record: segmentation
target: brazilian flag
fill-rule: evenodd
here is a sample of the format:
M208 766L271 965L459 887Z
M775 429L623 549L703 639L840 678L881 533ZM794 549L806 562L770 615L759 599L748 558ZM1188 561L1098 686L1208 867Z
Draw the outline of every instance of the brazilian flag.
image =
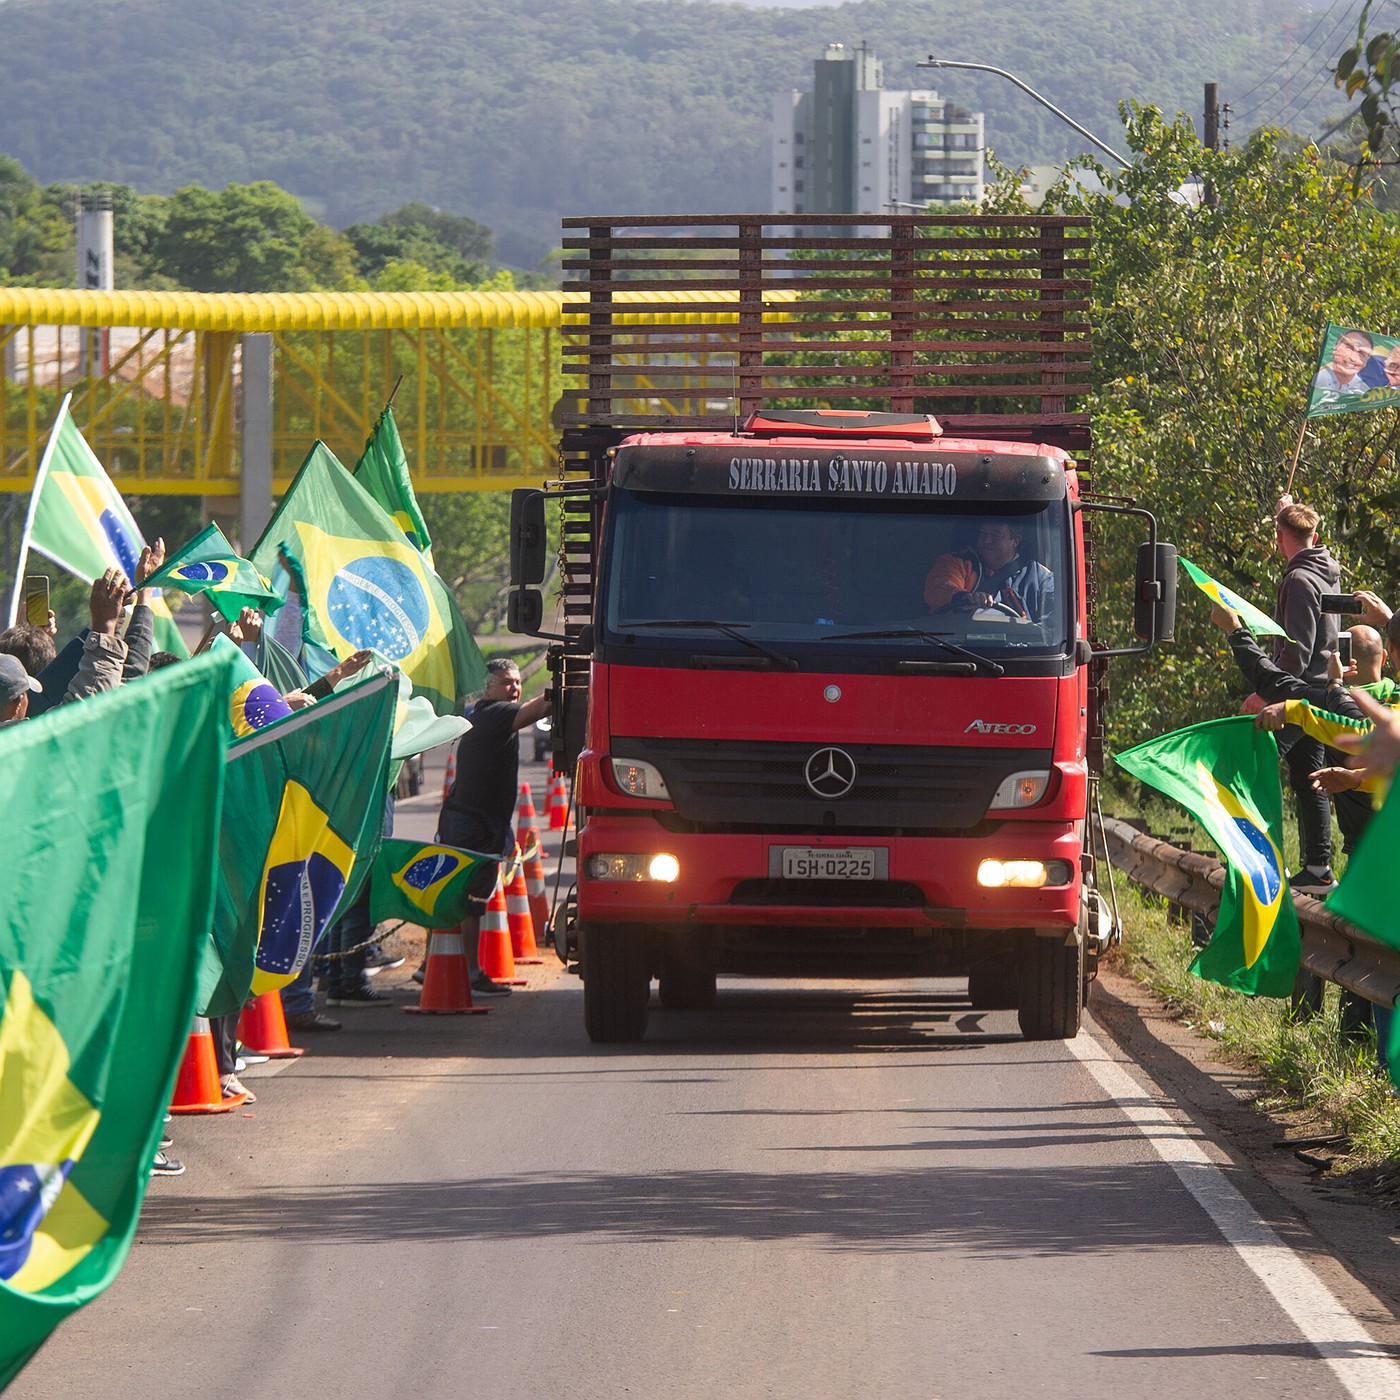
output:
M111 569L119 569L130 583L134 583L144 540L123 499L70 416L71 393L62 402L36 475L21 544L10 618L16 617L26 555L30 549L43 555L88 584ZM151 602L156 647L184 658L190 655L167 604L157 592Z
M427 697L439 714L459 714L465 697L484 683L485 666L450 593L423 556L379 504L337 460L323 442L312 449L251 555L253 564L269 577L281 559L299 580L304 605L303 641L330 651L342 660L361 648L377 651L408 674L416 693Z
M416 499L400 435L390 406L386 406L374 428L354 469L355 478L380 505L427 560L432 565L431 538Z
M400 840L384 840L372 871L371 916L375 922L399 918L430 930L456 927L472 912L469 896L474 892L480 895L482 880L499 865L499 857L442 845Z
M1400 931L1396 923L1396 911L1400 906L1400 811L1400 783L1393 784L1384 803L1367 826L1355 854L1350 857L1339 885L1327 900L1327 908L1356 926L1375 940L1392 948L1400 948ZM1379 1046L1380 1053L1386 1056L1392 1080L1400 1086L1400 1011L1391 1018L1390 1044Z
M215 654L226 657L230 660L231 687L228 704L228 718L234 737L243 738L293 713L284 698L230 638L221 636L216 638L210 649Z
M235 622L245 606L269 614L280 608L284 600L250 562L238 556L218 525L212 523L168 560L163 568L147 580L146 586L179 590L187 594L204 593L227 621Z
M1121 767L1184 806L1216 842L1225 860L1226 874L1214 935L1192 964L1193 973L1247 994L1286 997L1292 993L1301 953L1299 925L1287 881L1282 850L1282 812L1277 745L1271 733L1257 729L1251 716L1232 716L1185 728L1146 742L1115 756Z
M1253 634L1280 636L1290 640L1279 624L1271 617L1179 555L1178 561L1190 579L1208 598L1238 615L1243 623Z
M225 769L227 661L204 655L126 687L0 730L0 795L7 817L0 867L5 895L0 911L0 1389L4 1389L59 1322L105 1289L122 1266L137 1223L174 1078L188 1040L195 998L200 938L212 915L218 821Z
M381 836L389 783L390 749L396 703L395 677L387 674L362 681L230 746L219 838L219 880L211 936L206 942L197 1004L206 1015L233 1014L249 995L277 989L293 980L334 918L353 900L372 866Z

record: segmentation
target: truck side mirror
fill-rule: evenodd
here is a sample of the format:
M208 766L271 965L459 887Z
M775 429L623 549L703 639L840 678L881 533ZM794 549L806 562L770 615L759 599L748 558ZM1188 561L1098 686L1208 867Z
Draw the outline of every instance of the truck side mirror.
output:
M538 585L544 581L546 569L547 537L545 515L545 500L543 491L525 488L512 491L510 525L510 579L512 587Z
M531 635L539 635L543 619L543 595L538 589L521 587L512 589L508 595L507 626L512 633Z
M1177 550L1173 544L1144 542L1138 548L1135 588L1134 624L1136 635L1148 643L1174 640L1177 581Z

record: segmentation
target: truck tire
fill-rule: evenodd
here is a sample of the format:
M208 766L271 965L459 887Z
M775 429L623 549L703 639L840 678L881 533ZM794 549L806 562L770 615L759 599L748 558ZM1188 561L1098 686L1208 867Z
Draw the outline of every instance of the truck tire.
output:
M647 1027L650 986L647 940L643 929L624 924L579 926L581 968L584 981L585 1028L593 1043L628 1043L642 1040Z
M974 965L970 971L968 981L968 995L973 1008L979 1010L1013 1010L1019 1007L1019 979L1016 966L1000 959L988 959Z
M703 962L677 957L669 957L663 962L658 981L660 1002L664 1009L674 1011L709 1010L715 1005L717 990L715 969Z
M1034 1041L1072 1039L1079 1031L1083 1004L1083 943L1077 936L1068 945L1058 936L1051 938L1031 937L1022 963L1018 1023L1025 1039Z

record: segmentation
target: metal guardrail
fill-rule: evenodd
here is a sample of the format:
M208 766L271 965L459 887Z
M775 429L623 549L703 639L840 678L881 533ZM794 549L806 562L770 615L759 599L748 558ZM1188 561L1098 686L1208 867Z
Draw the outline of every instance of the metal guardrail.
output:
M1374 940L1327 909L1323 902L1298 894L1294 896L1302 931L1302 966L1324 978L1342 985L1377 1003L1394 1007L1400 999L1400 951ZM1110 861L1136 882L1182 906L1207 914L1216 913L1225 876L1224 866L1216 858L1179 849L1116 818L1104 817L1101 825Z

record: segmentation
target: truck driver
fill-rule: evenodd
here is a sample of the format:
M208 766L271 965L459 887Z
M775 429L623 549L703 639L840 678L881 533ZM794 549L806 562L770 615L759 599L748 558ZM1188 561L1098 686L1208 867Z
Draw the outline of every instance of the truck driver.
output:
M1054 580L1052 572L1038 561L1021 558L1022 530L1016 523L1008 521L983 521L978 531L974 548L941 555L927 573L923 596L930 612L970 612L980 608L992 608L1018 619L1040 622L1048 616L1053 606Z

